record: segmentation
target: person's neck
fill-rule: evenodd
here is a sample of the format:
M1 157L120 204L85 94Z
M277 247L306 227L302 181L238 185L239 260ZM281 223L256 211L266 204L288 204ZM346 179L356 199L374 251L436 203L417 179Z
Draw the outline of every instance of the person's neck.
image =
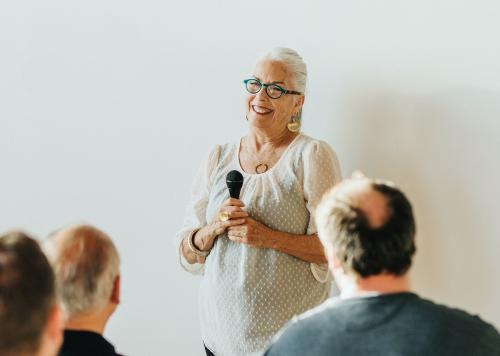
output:
M37 352L34 353L29 355L36 356L46 356L50 355L50 356L54 355L54 356L58 355L58 351L60 348L61 344L46 343L41 345Z
M100 311L98 312L88 313L84 314L80 314L73 316L67 320L65 325L65 329L70 330L90 331L102 335L104 331L105 327L110 315L104 311Z
M345 275L340 286L341 291L340 298L349 298L363 296L373 294L386 294L408 292L410 291L410 284L408 275L399 276L388 274L380 274L378 275L370 276L366 278L357 278Z
M62 344L63 338L62 333L60 337L56 342L55 340L51 338L46 336L42 336L42 339L39 348L35 353L30 354L28 355L35 356L54 356L58 355L58 352ZM25 355L24 353L21 355Z
M259 151L261 147L265 146L277 148L282 146L282 145L290 143L298 134L290 131L287 129L280 131L276 132L272 132L256 129L252 129L249 133L247 137L247 143L254 151Z

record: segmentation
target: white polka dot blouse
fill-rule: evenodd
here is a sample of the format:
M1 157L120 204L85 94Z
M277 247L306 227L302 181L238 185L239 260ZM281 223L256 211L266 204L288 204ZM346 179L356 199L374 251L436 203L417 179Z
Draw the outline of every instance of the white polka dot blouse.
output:
M276 332L295 315L317 306L327 298L330 286L327 266L306 262L287 254L271 249L259 249L229 240L226 235L221 235L217 240L205 264L190 264L179 254L180 262L183 268L192 273L201 275L199 295L199 309L203 342L218 356L230 356L247 355L258 352L266 347ZM335 153L327 143L300 133L290 144L277 163L263 174L248 174L241 169L238 158L239 142L215 146L204 161L195 180L190 201L187 208L183 227L176 237L176 245L179 252L179 242L194 228L201 227L214 220L219 207L229 196L225 181L228 172L235 169L243 173L244 181L240 196L250 216L273 229L294 234L315 234L314 210L323 194L341 179L340 167Z

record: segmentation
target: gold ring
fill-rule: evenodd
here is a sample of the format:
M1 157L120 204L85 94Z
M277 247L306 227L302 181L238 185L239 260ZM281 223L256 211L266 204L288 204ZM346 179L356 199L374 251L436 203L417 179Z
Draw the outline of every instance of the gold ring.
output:
M230 213L227 211L222 211L224 212L220 212L218 217L220 221L224 222L230 219Z

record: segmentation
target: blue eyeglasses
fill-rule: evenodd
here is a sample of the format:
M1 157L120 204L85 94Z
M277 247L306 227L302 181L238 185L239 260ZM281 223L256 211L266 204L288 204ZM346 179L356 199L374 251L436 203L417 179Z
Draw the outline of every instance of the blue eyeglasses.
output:
M276 84L265 84L261 82L257 79L247 79L243 81L245 85L248 92L252 94L256 94L264 87L268 96L273 99L277 99L284 95L288 94L295 95L302 95L302 93L296 91L290 90L285 89L280 86Z

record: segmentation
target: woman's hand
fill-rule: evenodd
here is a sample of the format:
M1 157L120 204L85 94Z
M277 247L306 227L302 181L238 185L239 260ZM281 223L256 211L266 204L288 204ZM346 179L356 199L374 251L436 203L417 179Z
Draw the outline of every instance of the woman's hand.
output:
M228 229L228 235L229 239L235 242L242 243L257 248L267 248L276 250L296 257L304 261L320 264L327 263L323 247L317 235L318 234L306 235L295 235L280 231L274 230L249 217L244 220L245 222L236 226L230 226Z
M243 210L244 203L237 199L231 198L223 203L220 207L217 215L213 222L205 226L196 232L193 238L193 243L198 250L205 251L209 251L213 246L217 237L225 232L229 228L244 223L249 214ZM188 241L186 240L189 236L184 239L182 247L182 252L184 256L189 263L205 263L206 257L197 255L190 250Z
M275 231L269 228L263 224L251 218L246 218L244 223L234 226L230 226L228 229L228 235L229 239L235 242L243 243L256 248L273 248L274 236Z
M248 216L247 212L243 210L244 204L241 200L233 198L228 198L220 207L218 213L211 225L214 237L214 238L224 233L229 227L238 225L243 223Z

